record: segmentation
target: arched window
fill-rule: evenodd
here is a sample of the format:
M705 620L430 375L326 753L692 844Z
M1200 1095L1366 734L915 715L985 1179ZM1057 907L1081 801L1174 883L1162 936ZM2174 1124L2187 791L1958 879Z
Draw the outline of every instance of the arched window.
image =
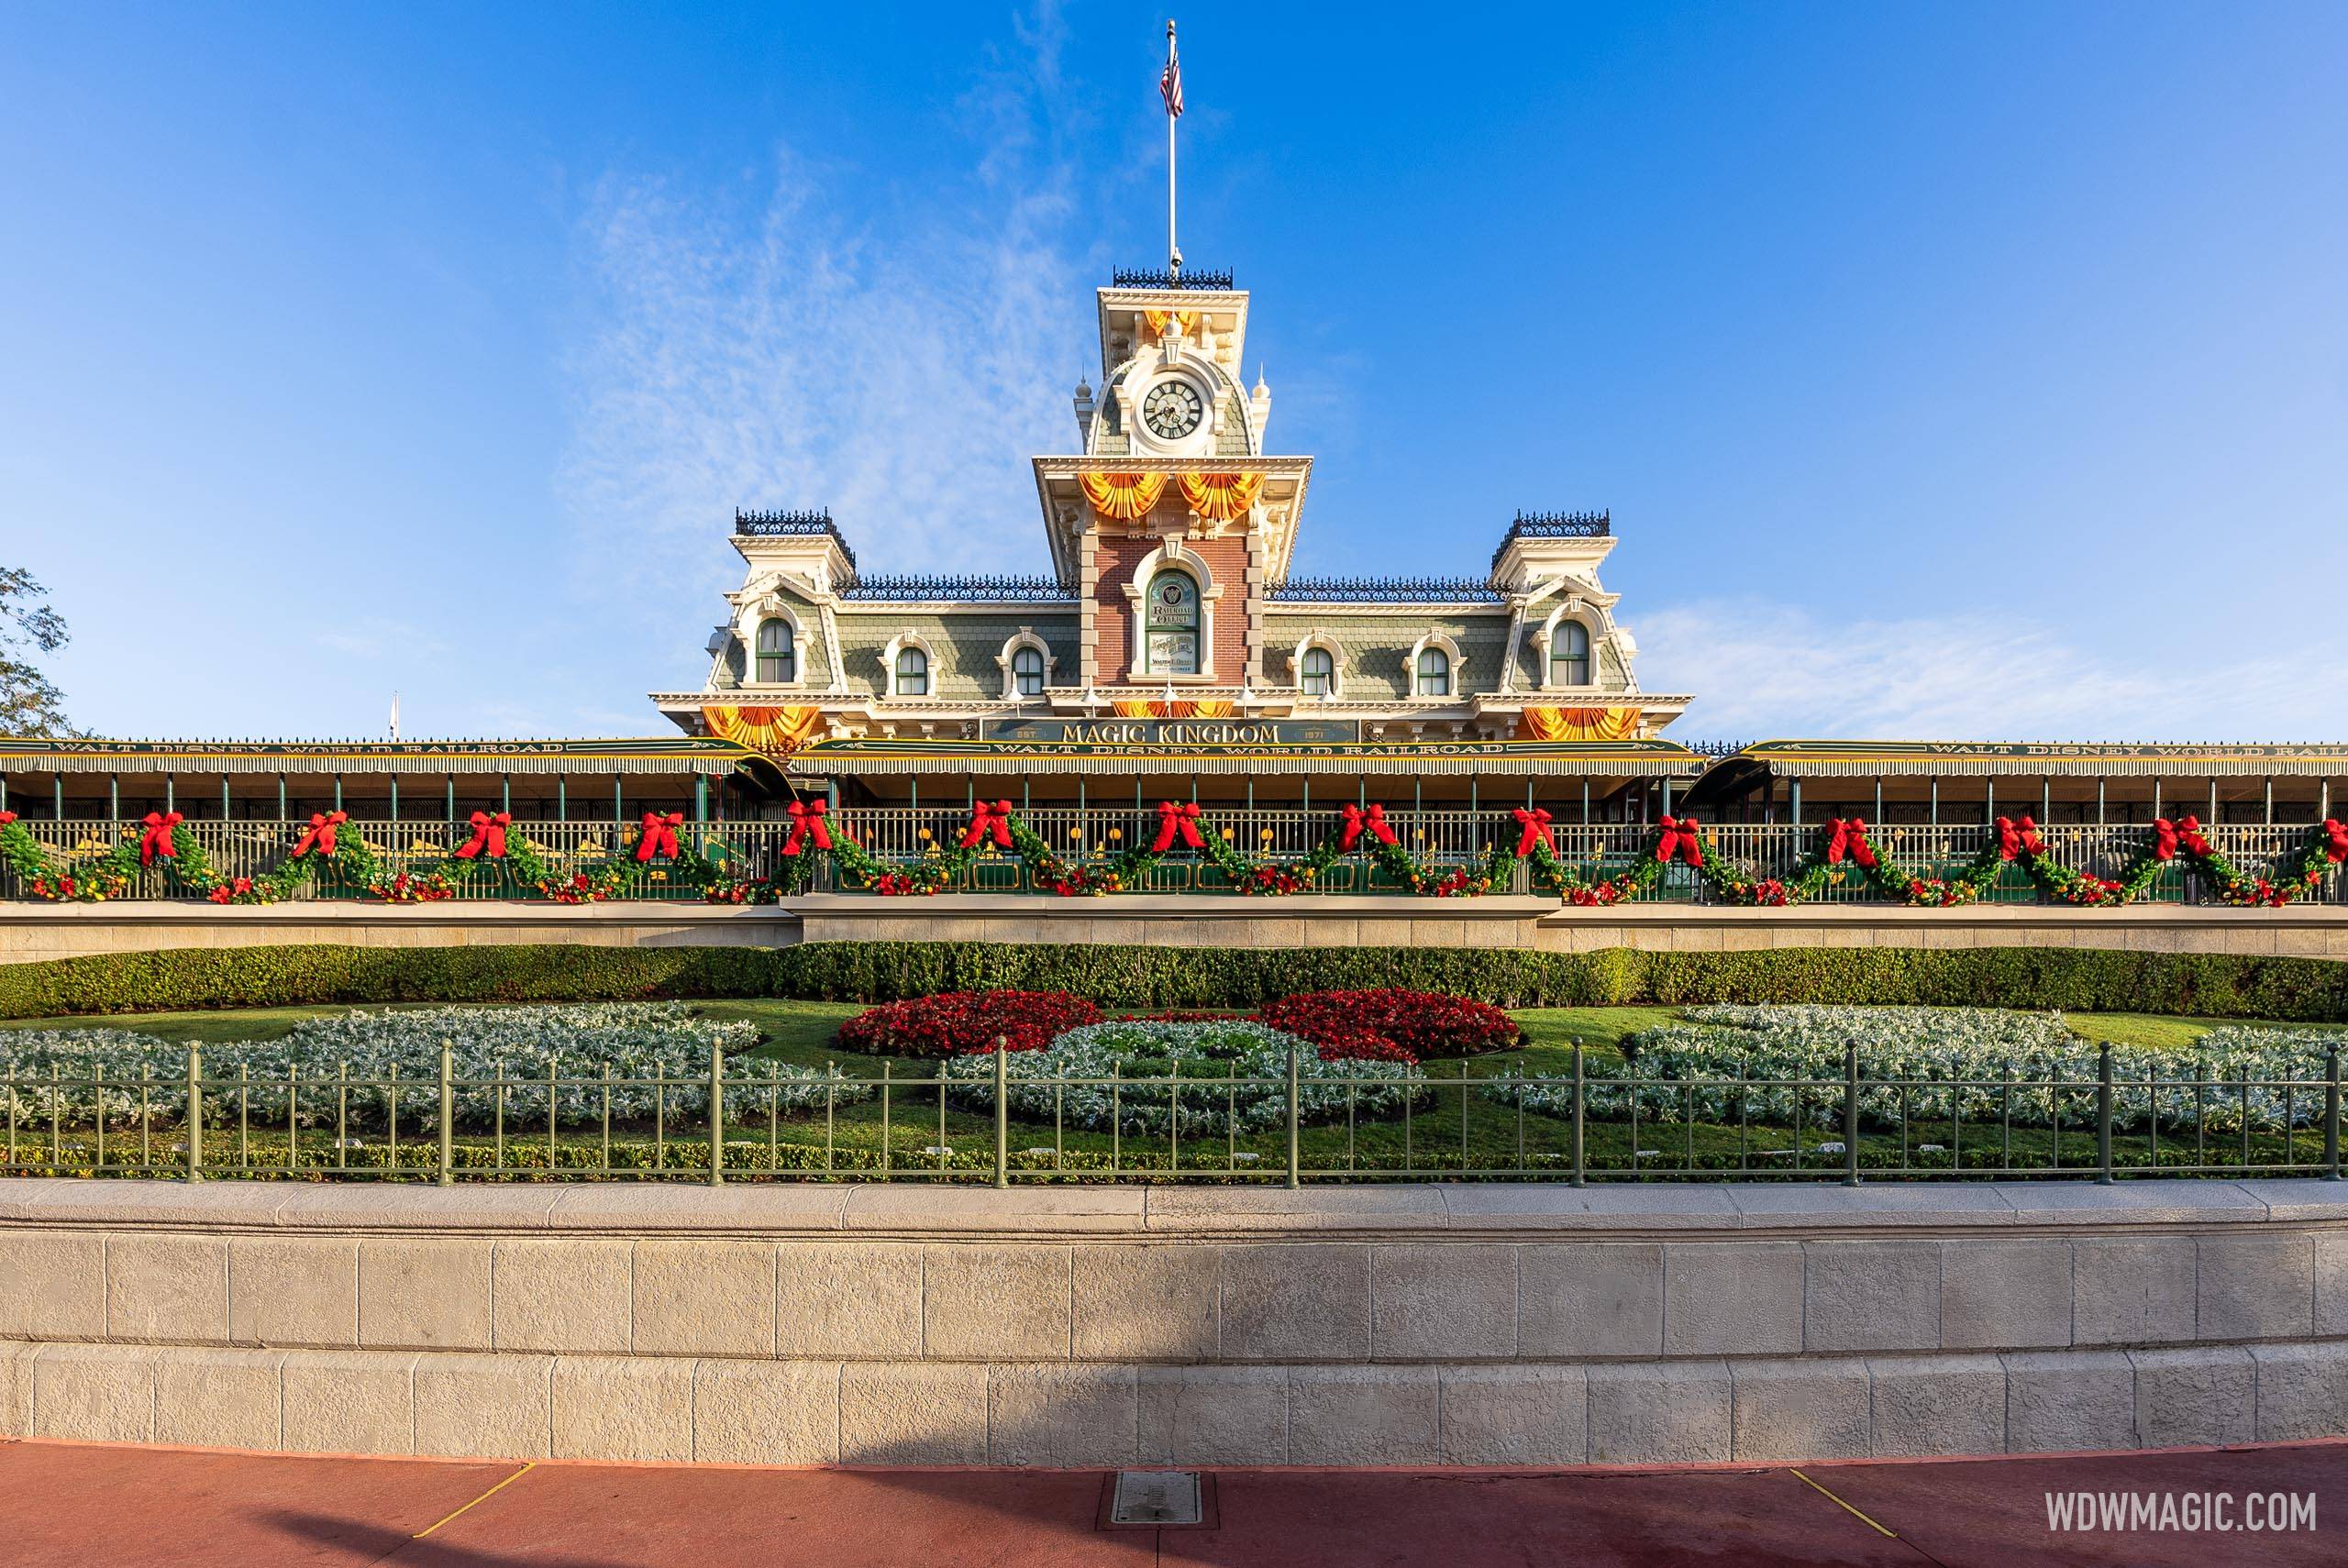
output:
M926 696L929 690L929 663L927 654L919 647L905 646L897 653L895 663L895 696Z
M1031 645L1021 646L1014 650L1012 659L1013 685L1016 694L1023 697L1040 695L1045 689L1046 668L1043 652Z
M1335 690L1335 663L1333 655L1329 649L1318 646L1309 646L1303 652L1301 663L1301 685L1304 695L1324 697L1333 696Z
M1176 675L1196 674L1200 667L1200 602L1197 580L1186 571L1163 568L1153 576L1144 605L1146 668L1152 673Z
M788 683L796 680L796 663L793 628L788 621L776 618L762 621L757 634L757 680L761 683Z
M1550 683L1554 686L1587 686L1590 680L1590 647L1589 631L1578 622L1564 620L1557 623L1553 633L1550 652Z
M1416 694L1423 697L1450 695L1452 684L1451 662L1447 654L1439 648L1428 647L1419 653L1416 664Z

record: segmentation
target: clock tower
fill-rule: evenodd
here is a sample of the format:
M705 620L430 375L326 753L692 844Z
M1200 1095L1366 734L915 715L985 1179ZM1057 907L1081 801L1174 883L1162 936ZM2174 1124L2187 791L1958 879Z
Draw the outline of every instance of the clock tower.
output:
M1151 692L1197 712L1233 701L1261 681L1264 587L1285 577L1312 463L1309 458L1270 456L1265 438L1271 394L1260 375L1251 390L1241 378L1249 299L1225 274L1122 272L1095 296L1102 359L1098 392L1088 378L1075 392L1080 454L1033 459L1056 569L1078 591L1080 681L1088 690Z

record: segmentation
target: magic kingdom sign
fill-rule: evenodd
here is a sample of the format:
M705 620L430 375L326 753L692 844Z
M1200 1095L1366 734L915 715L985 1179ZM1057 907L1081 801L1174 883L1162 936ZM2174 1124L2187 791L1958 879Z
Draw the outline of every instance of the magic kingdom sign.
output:
M1091 747L1161 747L1182 750L1218 747L1258 748L1282 746L1359 744L1364 738L1358 721L1207 719L1171 720L1112 718L1108 719L1024 719L980 723L979 739L985 742L1046 744Z

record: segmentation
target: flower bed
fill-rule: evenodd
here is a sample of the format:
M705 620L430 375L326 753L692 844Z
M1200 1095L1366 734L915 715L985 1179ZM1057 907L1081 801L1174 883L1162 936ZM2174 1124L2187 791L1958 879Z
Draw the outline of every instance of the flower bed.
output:
M1179 1126L1180 1136L1268 1132L1287 1123L1287 1077L1292 1052L1298 1065L1300 1121L1318 1122L1396 1117L1420 1090L1422 1072L1404 1062L1324 1057L1311 1043L1247 1019L1197 1022L1114 1021L1079 1028L1061 1034L1044 1048L1009 1055L1004 1061L1011 1111L1023 1119L1091 1131L1164 1136ZM995 1057L991 1053L948 1058L941 1075L968 1086L950 1091L955 1102L975 1110L992 1110Z
M485 1080L504 1078L504 1114L509 1133L546 1129L550 1093L558 1126L600 1125L607 1107L615 1124L686 1112L706 1110L710 1047L745 1054L758 1043L755 1025L698 1019L681 1003L364 1011L304 1021L279 1040L210 1047L202 1054L208 1124L231 1122L246 1110L256 1123L283 1126L290 1092L303 1127L332 1126L344 1104L354 1125L380 1126L396 1102L403 1123L422 1137L437 1113L438 1061L443 1040L453 1046L457 1124L476 1131L493 1124L499 1091ZM19 1121L46 1121L53 1104L68 1119L86 1120L101 1099L109 1121L181 1115L185 1106L186 1045L119 1030L0 1032L0 1069L15 1076L0 1085L0 1106L12 1095ZM784 1110L823 1106L828 1099L824 1073L760 1060L735 1063L728 1070L728 1094L746 1097L734 1108L742 1114L764 1110L771 1094ZM828 1093L833 1104L865 1099L871 1091L860 1085L836 1082Z
M1037 1051L1069 1030L1100 1022L1102 1014L1093 1002L1062 992L991 990L947 993L877 1006L841 1023L837 1038L841 1049L863 1054L935 1057L992 1050L999 1038L1013 1051Z
M1520 1041L1520 1030L1504 1010L1490 1004L1456 996L1390 988L1305 993L1268 1003L1255 1015L1268 1026L1296 1034L1318 1045L1324 1057L1412 1061L1464 1057L1513 1048Z
M1623 1119L1635 1108L1643 1120L1833 1128L1842 1124L1848 1047L1859 1050L1861 1121L1872 1126L1948 1124L1953 1114L1969 1127L2077 1128L2094 1126L2100 1054L2054 1013L2018 1013L1976 1009L1715 1005L1688 1009L1682 1022L1640 1032L1622 1042L1628 1066L1620 1077L1591 1077L1584 1086L1587 1115ZM2115 1062L2114 1126L2126 1131L2189 1128L2198 1121L2211 1132L2313 1125L2321 1115L2325 1046L2348 1035L2238 1027L2212 1032L2191 1051L2151 1061L2132 1056ZM1569 1085L1498 1078L1485 1092L1502 1103L1555 1115L1570 1115Z

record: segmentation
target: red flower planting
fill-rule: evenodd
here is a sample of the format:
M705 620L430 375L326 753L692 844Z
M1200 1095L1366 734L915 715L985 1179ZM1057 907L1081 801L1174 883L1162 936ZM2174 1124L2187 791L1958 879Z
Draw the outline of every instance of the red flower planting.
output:
M1296 1034L1318 1046L1324 1060L1341 1057L1405 1061L1467 1056L1512 1048L1519 1042L1518 1027L1501 1009L1465 998L1397 988L1307 993L1270 1003L1255 1014L1267 1026Z
M881 1005L857 1015L840 1025L838 1040L842 1049L868 1054L936 1057L992 1050L999 1037L1013 1050L1039 1050L1066 1031L1102 1021L1101 1010L1091 1001L1064 993L1002 990L946 994Z

